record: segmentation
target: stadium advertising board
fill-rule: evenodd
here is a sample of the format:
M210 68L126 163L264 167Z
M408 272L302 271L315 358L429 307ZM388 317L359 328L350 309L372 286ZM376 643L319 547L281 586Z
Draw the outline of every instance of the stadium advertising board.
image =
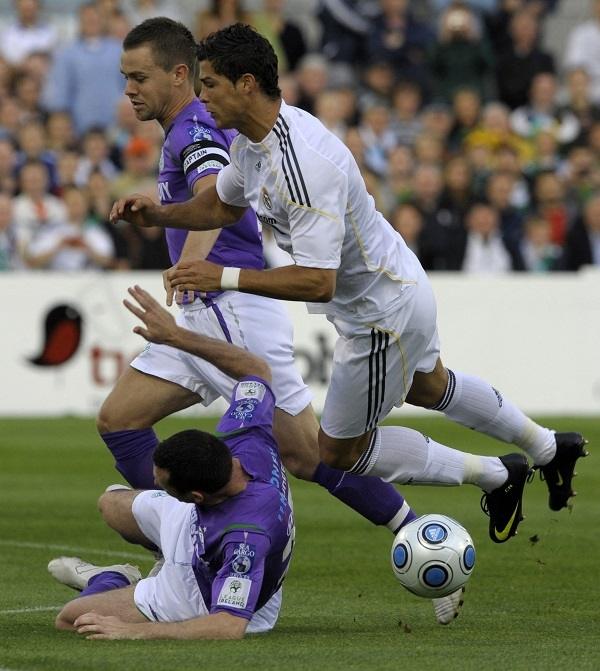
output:
M439 325L444 363L452 368L481 375L531 414L595 414L600 408L600 357L596 348L600 329L600 273L591 272L537 277L518 275L485 278L442 274L432 277L438 301ZM63 274L17 273L0 277L3 301L0 340L2 382L0 416L44 416L65 415L92 416L128 362L144 347L143 341L131 332L135 320L121 304L128 286L138 283L158 297L163 295L160 273ZM322 409L336 336L333 326L321 315L308 315L303 303L287 303L295 328L296 360L303 375L313 392L316 411ZM215 415L223 410L223 404L185 412ZM399 412L415 412L408 406Z

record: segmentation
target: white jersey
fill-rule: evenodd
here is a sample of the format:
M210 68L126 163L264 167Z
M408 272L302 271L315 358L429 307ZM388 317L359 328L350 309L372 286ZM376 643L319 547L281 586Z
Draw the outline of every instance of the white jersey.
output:
M413 287L422 276L420 264L403 240L376 209L373 199L368 193L358 167L349 149L315 117L282 101L277 121L263 141L255 143L240 134L231 145L231 164L221 170L217 179L217 190L222 201L231 205L253 207L261 223L272 228L277 245L290 254L298 266L338 270L335 295L329 303L308 303L309 311L325 313L334 320L366 325L401 308L412 292L405 292L406 287Z

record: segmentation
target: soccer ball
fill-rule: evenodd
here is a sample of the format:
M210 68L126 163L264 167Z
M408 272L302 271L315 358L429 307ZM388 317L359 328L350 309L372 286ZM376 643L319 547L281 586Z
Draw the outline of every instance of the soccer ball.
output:
M429 598L443 597L457 590L467 582L475 566L475 551L473 542L468 532L455 520L442 514L426 514L410 522L400 529L394 540L391 551L391 562L395 576L406 589L418 596Z

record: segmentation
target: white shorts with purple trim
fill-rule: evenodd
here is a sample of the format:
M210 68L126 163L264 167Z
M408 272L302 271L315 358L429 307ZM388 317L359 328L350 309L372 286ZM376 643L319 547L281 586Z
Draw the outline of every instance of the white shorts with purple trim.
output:
M292 323L284 305L277 300L233 291L228 291L205 302L198 298L191 305L183 307L177 317L177 323L186 329L222 340L226 340L265 359L272 370L272 387L276 400L276 406L295 416L308 406L313 398L294 363L293 336ZM198 394L204 405L209 405L220 396L229 401L236 382L209 363L200 358L165 345L149 343L144 350L132 361L131 366L140 371L175 383Z

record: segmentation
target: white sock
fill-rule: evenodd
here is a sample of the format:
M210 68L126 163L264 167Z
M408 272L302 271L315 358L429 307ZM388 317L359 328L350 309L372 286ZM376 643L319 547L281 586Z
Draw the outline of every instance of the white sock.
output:
M556 444L554 432L535 423L509 400L503 396L488 383L477 377L458 372L454 372L448 369L449 379L447 389L441 401L432 409L442 411L451 420L508 443L515 444L530 456L534 464L542 465L548 463L553 457L556 451Z
M403 484L415 484L448 485L474 484L488 492L502 485L508 477L507 470L498 457L487 457L469 454L447 447L416 431L408 428L395 426L386 426L376 429L367 449L350 471L354 473L381 477L385 481Z

